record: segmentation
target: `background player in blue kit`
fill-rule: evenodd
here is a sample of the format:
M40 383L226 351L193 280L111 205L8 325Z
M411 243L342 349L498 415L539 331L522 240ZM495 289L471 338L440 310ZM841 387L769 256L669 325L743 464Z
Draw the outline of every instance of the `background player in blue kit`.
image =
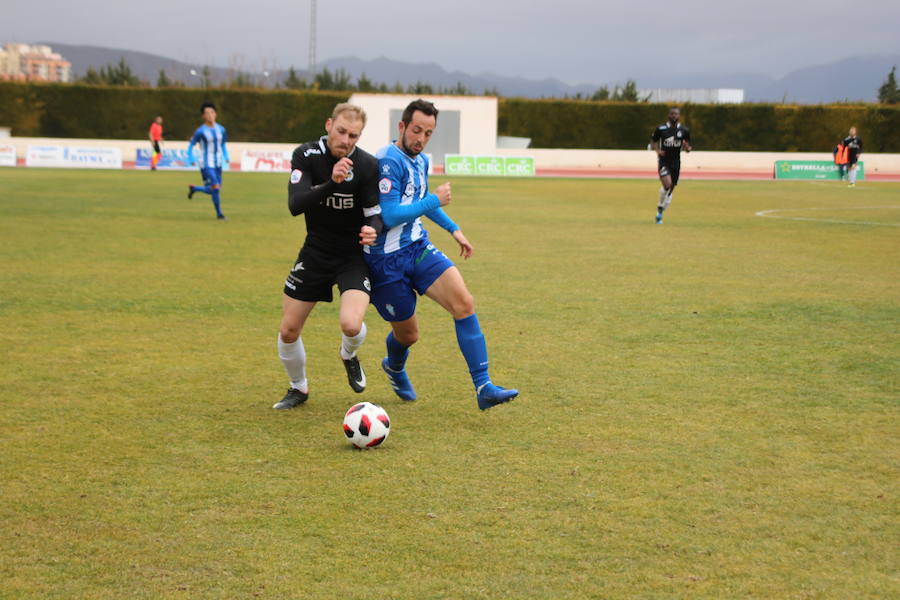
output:
M204 102L201 106L201 113L204 123L196 130L191 139L187 150L188 164L192 166L197 162L193 152L194 145L199 145L200 151L199 166L204 182L203 186L189 185L188 199L192 198L194 192L201 192L211 195L218 220L227 219L221 211L220 192L222 181L222 167L229 162L229 158L226 144L227 140L227 134L225 128L216 122L217 115L215 105L210 102Z
M419 332L416 314L417 293L432 298L453 316L459 347L467 363L475 388L479 408L484 410L515 398L519 391L494 385L489 377L487 347L474 308L474 300L459 271L447 257L430 242L420 219L425 216L450 233L460 246L460 256L467 260L473 253L473 248L460 229L440 207L450 203L451 191L449 182L439 186L433 194L428 191L428 159L422 153L436 126L438 111L431 102L417 100L406 106L399 124L399 139L377 152L381 214L384 227L373 245L364 249L373 284L371 300L382 317L391 324L392 330L387 337L387 356L381 363L396 393L404 400L416 400L416 393L404 369L410 346L418 340Z

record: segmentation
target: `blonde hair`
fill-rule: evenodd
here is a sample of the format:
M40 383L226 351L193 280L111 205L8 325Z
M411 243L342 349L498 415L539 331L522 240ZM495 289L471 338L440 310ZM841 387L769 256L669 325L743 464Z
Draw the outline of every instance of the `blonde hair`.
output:
M331 116L332 120L345 113L352 113L356 119L360 119L365 127L366 123L366 112L360 107L346 102L336 105Z

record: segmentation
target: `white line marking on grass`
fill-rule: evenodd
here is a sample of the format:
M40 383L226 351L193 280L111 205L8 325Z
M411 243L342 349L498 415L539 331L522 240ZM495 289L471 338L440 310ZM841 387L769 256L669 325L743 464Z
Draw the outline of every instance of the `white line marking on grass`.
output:
M887 226L900 227L900 223L889 223L828 219L805 217L791 217L774 214L789 211L842 210L860 210L883 209L900 209L900 206L852 206L850 207L829 207L772 209L755 212L755 216L773 218L788 220L821 222L828 223L862 225Z

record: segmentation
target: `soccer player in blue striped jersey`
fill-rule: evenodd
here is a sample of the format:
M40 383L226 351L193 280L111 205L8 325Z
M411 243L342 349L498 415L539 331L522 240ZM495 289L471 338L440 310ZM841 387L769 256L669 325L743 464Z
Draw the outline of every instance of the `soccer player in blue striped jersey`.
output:
M438 111L432 103L420 99L409 104L404 111L399 126L399 138L378 152L380 207L384 227L373 245L364 247L366 261L369 267L373 285L371 300L384 320L388 321L393 329L386 338L387 356L381 364L394 390L403 400L416 400L416 394L405 369L409 348L420 338L416 310L417 294L428 296L448 311L454 319L458 345L467 363L475 389L478 406L483 411L518 396L518 391L494 385L489 376L487 347L474 307L474 298L467 288L461 274L448 257L431 243L420 218L424 216L451 234L459 246L461 255L465 260L472 256L474 249L461 230L442 209L451 201L451 187L447 182L430 194L427 178L429 159L422 154L436 126Z
M216 122L217 115L215 105L211 102L204 102L201 106L201 113L204 123L194 133L187 148L188 164L192 166L197 163L193 150L194 146L198 144L200 151L200 171L204 181L204 185L200 186L189 185L188 199L192 199L193 193L200 192L211 195L218 220L223 220L227 219L221 211L220 192L222 181L222 169L229 161L227 146L227 134L225 128Z

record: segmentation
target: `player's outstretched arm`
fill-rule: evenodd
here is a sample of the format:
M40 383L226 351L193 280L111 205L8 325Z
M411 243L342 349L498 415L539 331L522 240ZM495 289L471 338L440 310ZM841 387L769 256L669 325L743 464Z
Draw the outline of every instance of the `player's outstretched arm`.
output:
M223 160L226 165L230 163L230 159L229 154L227 147L227 132L223 126L222 133L222 146Z
M187 149L186 154L188 165L194 165L196 161L194 156L193 149L194 145L199 142L201 136L199 128L194 134L190 140Z
M380 194L379 201L383 223L385 227L390 228L412 221L439 207L441 200L434 194L427 194L422 199L406 204L401 204L401 181L391 174L386 176L379 180L378 185Z

